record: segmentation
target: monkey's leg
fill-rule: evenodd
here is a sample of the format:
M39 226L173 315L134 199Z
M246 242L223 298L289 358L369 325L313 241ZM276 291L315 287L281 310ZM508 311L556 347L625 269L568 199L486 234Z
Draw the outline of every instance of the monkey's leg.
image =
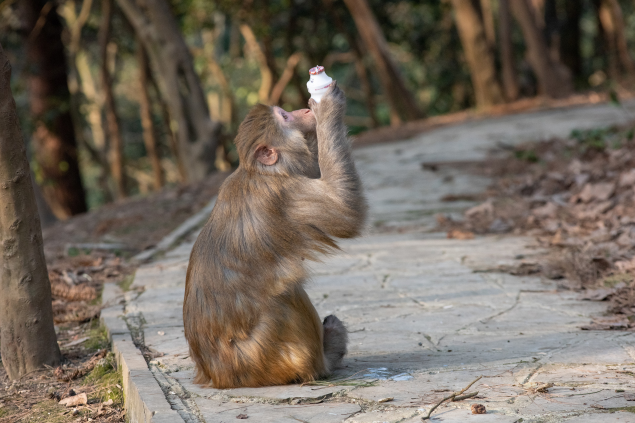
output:
M341 365L342 360L347 351L348 336L347 331L343 323L335 315L328 315L323 322L323 338L324 352L328 367L331 372Z

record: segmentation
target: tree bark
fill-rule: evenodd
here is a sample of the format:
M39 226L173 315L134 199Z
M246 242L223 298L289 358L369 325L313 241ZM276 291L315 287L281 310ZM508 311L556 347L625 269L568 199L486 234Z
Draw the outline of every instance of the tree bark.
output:
M543 35L539 29L535 19L533 10L527 0L510 0L513 14L521 27L527 47L527 52L529 61L536 75L538 81L540 93L551 98L561 98L573 93L573 88L570 72L565 66L558 62L554 62L551 58Z
M150 161L153 171L153 182L155 190L159 190L163 187L165 182L158 147L156 134L152 119L151 103L148 90L149 78L149 66L147 56L140 42L137 42L137 59L139 67L139 80L140 88L139 93L140 113L143 132L143 137L147 155Z
M406 86L401 74L392 58L382 30L368 4L367 0L344 0L352 16L358 31L366 47L370 51L375 63L384 94L394 114L405 120L411 120L422 118L423 114L419 108L412 93ZM393 120L393 124L399 123Z
M0 257L0 353L3 365L10 379L15 380L45 365L58 366L61 357L54 329L50 285L44 256L40 222L32 185L29 166L19 124L15 103L10 88L11 67L0 45L0 205L0 243L2 250Z
M490 49L494 50L496 45L496 35L494 20L494 16L492 4L492 0L480 0L480 4L485 33Z
M185 164L184 169L188 181L200 180L213 171L217 144L221 125L211 120L205 97L200 80L194 69L192 57L166 0L116 0L140 39L149 58L151 67L163 99L169 110L170 126L174 132L178 141L179 156Z
M19 3L27 31L26 46L29 73L28 78L31 114L34 122L35 131L32 136L32 141L35 160L38 165L36 175L41 182L42 193L55 215L61 219L87 211L85 196L78 163L76 138L70 111L71 100L67 82L68 73L64 48L61 37L63 29L59 18L51 3L44 0L24 0Z
M621 8L617 0L602 0L599 6L598 14L606 40L609 59L610 74L615 78L620 76L620 69L630 74L635 73L635 64L632 59L628 50L625 26Z
M119 121L117 114L112 85L113 84L108 57L108 49L111 32L111 24L113 13L113 0L102 0L101 22L98 36L99 42L100 56L101 82L104 100L104 105L106 120L106 131L108 140L108 161L110 166L111 174L115 182L117 197L122 198L127 196L127 185L124 165L123 142Z
M499 30L500 56L502 75L502 79L505 96L508 101L513 101L518 99L520 90L518 80L517 69L515 65L513 44L512 41L512 18L510 8L509 0L500 0L499 5Z
M504 102L501 86L497 79L494 56L487 39L483 23L477 10L471 0L452 0L452 4L455 11L455 20L468 64L476 98L477 107L486 107Z

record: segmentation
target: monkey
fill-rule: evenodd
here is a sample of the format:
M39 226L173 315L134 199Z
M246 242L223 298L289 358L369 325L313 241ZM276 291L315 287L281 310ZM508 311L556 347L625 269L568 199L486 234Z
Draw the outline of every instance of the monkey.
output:
M194 244L188 265L183 308L184 331L196 369L194 383L220 389L279 385L310 381L330 375L340 364L347 351L348 334L343 323L332 314L321 321L304 288L308 278L306 260L319 261L321 255L336 252L339 248L334 238L351 238L359 236L365 226L367 207L360 180L351 155L351 145L343 119L346 107L345 95L334 81L320 103L309 99L309 108L288 112L278 107L256 105L247 115L239 127L235 141L240 165L222 184L213 211Z

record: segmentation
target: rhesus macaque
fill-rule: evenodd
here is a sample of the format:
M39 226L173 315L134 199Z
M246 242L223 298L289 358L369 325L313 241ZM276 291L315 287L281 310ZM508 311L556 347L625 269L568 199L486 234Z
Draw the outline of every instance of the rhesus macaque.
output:
M195 243L189 261L183 310L185 333L196 368L195 383L221 388L268 386L313 380L330 374L340 363L346 353L347 333L341 321L331 314L321 322L303 287L307 279L304 259L317 260L320 253L328 253L339 249L332 237L347 238L358 236L364 227L367 208L359 178L350 153L350 141L343 121L346 101L343 92L334 84L319 104L310 99L308 109L286 112L282 108L256 105L240 125L235 142L240 160L239 168L222 184L214 210Z

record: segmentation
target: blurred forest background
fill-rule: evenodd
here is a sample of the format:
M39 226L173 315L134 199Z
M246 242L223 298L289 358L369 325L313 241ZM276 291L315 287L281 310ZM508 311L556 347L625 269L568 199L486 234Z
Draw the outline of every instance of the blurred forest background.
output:
M238 161L231 141L243 116L256 103L277 104L288 110L307 107L308 68L320 64L342 86L349 98L347 122L352 134L469 109L487 110L528 98L565 98L575 93L602 93L613 99L629 95L635 75L635 2L626 0L259 0L0 0L0 40L13 66L12 83L40 200L46 202L56 219L63 219L120 199L202 179L217 170L230 170Z

